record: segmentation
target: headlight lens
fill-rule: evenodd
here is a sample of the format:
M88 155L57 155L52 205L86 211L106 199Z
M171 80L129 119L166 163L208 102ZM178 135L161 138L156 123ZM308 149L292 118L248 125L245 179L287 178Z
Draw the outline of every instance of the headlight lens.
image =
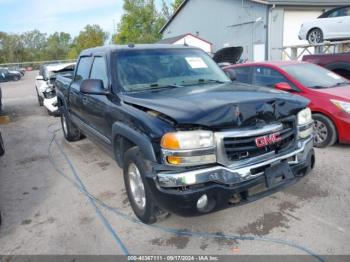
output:
M299 112L297 117L298 119L298 123L299 127L301 125L305 125L310 123L311 121L312 123L312 113L310 109L311 108L307 108Z
M336 100L331 99L330 101L340 109L343 111L348 112L346 113L350 113L350 103L342 101Z
M181 132L168 133L163 136L161 143L162 148L172 150L176 150L181 149L179 150L198 149L212 147L214 146L214 137L212 131L179 131Z
M313 126L312 113L310 109L308 108L305 109L299 112L297 117L298 119L298 134L299 138L304 139L308 137L313 134Z
M164 135L161 141L162 152L163 152L165 162L170 165L181 166L191 166L207 164L216 162L215 146L213 133L210 131L180 131L178 132L168 133Z

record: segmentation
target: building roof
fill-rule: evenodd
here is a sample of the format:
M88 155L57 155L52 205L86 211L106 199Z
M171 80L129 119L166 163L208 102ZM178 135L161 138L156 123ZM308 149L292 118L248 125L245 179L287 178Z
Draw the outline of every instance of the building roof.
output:
M157 44L172 44L178 41L179 40L180 40L187 36L191 36L198 39L211 45L213 44L211 43L206 40L194 35L190 33L186 33L186 34L179 35L174 37L168 38L163 39L157 42Z
M189 1L190 0L184 0L180 6L176 9L174 13L169 19L163 27L161 28L160 33L163 33L164 31L177 15L185 6Z
M269 5L277 5L298 6L322 6L327 7L344 6L349 4L349 0L296 0L250 0L250 1L262 4ZM165 30L186 5L190 0L184 0L174 13L169 19L163 27L161 28L160 33L163 33Z
M159 44L172 44L183 38L189 34L181 34L183 35L179 35L174 37L163 39L157 42Z

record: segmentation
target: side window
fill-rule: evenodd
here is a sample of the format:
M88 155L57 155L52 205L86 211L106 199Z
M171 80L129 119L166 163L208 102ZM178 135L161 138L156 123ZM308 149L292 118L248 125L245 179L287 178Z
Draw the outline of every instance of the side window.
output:
M348 16L350 15L349 10L349 8L340 8L342 9L338 9L329 14L328 18L329 17L331 18L338 17Z
M76 73L74 80L77 81L81 81L89 78L89 76L92 60L94 58L90 57L81 57L79 61Z
M237 67L233 68L236 73L236 79L237 81L242 83L251 84L251 67Z
M290 84L291 84L284 76L275 70L267 67L254 67L253 70L253 84L256 85L268 87L274 87L275 83L286 82Z
M104 88L107 89L108 87L108 79L106 63L104 58L102 57L95 57L94 60L91 71L90 78L91 79L98 79L102 80L104 84Z

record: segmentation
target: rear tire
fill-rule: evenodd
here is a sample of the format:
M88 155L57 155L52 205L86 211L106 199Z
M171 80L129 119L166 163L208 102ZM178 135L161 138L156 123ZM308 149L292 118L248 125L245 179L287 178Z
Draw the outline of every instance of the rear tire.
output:
M69 116L66 110L62 110L61 115L61 121L62 129L64 136L67 141L72 142L80 140L82 136L80 130L74 125Z
M163 213L157 206L145 177L144 173L147 169L143 159L143 157L138 147L133 147L128 149L124 156L124 180L125 186L129 201L133 210L135 214L143 223L148 224L154 224L157 220L157 215Z
M334 124L333 123L329 118L321 114L313 114L314 124L315 137L314 142L314 146L319 148L323 148L334 145L337 141L338 135L337 136L337 131Z

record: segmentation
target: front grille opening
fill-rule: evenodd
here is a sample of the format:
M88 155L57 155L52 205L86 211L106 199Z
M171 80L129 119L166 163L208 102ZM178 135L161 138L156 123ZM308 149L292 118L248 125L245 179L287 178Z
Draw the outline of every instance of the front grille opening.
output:
M296 140L296 128L294 119L292 120L288 120L282 121L283 129L279 132L281 139L281 141L271 145L266 146L261 148L257 147L255 140L261 136L241 137L227 137L223 139L223 142L228 160L233 161L237 161L251 158L259 156L267 153L274 152L278 154L282 153L287 150L295 144Z

